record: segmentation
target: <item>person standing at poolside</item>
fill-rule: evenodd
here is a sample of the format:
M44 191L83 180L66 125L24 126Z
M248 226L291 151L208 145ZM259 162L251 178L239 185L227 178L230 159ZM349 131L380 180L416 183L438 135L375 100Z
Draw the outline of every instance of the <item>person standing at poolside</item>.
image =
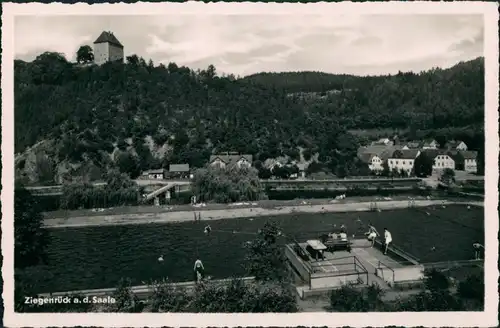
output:
M388 248L389 245L392 241L392 234L386 229L388 228L384 228L385 247L384 255L385 254L386 256Z
M481 244L476 242L476 243L473 244L473 247L475 251L475 259L477 260L481 259L481 250L485 250L484 245Z

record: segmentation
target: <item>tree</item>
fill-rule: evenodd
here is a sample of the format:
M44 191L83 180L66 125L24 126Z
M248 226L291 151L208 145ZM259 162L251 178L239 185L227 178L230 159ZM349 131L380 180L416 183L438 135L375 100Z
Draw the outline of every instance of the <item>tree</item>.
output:
M112 297L115 301L109 308L109 312L125 312L132 313L141 312L143 308L143 304L139 301L138 297L134 294L131 288L131 282L129 278L124 278L120 280L120 281L115 291L113 292Z
M38 153L37 152L35 162L35 171L37 181L43 184L50 184L54 183L55 171L55 165L53 159L44 154Z
M38 203L28 190L21 185L16 185L14 193L15 202L14 215L15 241L14 251L15 255L14 262L15 268L24 268L45 263L47 260L46 250L49 243L49 237L46 230L43 227L43 217L39 209Z
M415 175L418 177L426 177L432 174L432 167L434 163L433 159L428 156L425 152L423 152L415 159L414 163L414 167Z
M130 153L128 152L120 152L116 158L116 164L120 171L120 172L128 174L131 178L135 178L139 176L140 174L140 165L136 157Z
M440 177L440 181L448 185L454 182L455 180L455 172L453 169L447 168L446 167Z
M94 61L94 57L93 50L89 45L82 45L84 46L80 46L77 52L77 62L80 63L89 63Z
M247 271L250 276L254 276L257 281L283 281L287 276L283 251L281 245L277 243L282 234L278 226L272 222L267 222L259 232L256 238L252 241L245 244L247 251L245 259L246 267Z
M149 299L152 312L182 312L189 308L192 301L192 295L188 294L187 290L181 287L175 287L166 279L157 282L153 282L149 285L153 288L153 293Z
M382 300L384 293L382 289L378 285L374 284L362 289L359 289L350 284L346 284L339 289L333 290L330 294L330 311L337 312L357 312L380 311L384 311L387 307Z
M381 174L384 176L390 176L391 174L391 170L390 168L387 160L386 160L384 161L383 161L382 165L383 169Z
M149 300L153 312L183 312L200 313L215 312L219 313L284 312L298 312L296 298L291 289L280 284L248 282L236 278L231 280L228 284L218 284L208 280L198 284L192 291L182 287L175 287L169 284L165 281L153 285L154 291Z
M459 282L458 287L457 293L462 299L467 300L471 300L477 302L480 306L484 306L484 297L485 293L484 286L485 288L484 281L484 273L480 275L470 275L463 281Z
M140 62L140 61L139 57L135 54L129 56L127 56L126 59L127 64L135 66L138 66Z
M193 193L198 196L201 201L214 201L218 203L224 203L242 201L253 201L263 199L264 196L258 175L257 169L251 168L239 168L235 167L221 168L208 167L208 168L199 169L194 172L194 176L192 182Z
M401 299L396 302L395 307L395 311L458 311L463 310L463 305L461 300L455 295L450 292L450 282L447 276L440 272L434 269L424 271L425 276L424 281L425 288L417 294L409 297L405 299Z

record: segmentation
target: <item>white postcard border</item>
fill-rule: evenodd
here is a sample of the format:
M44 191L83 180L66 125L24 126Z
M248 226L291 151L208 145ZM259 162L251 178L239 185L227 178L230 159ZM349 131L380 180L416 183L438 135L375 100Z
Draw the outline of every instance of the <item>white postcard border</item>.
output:
M256 3L203 3L199 2L177 3L93 4L80 4L69 5L57 3L47 4L32 3L24 4L3 3L2 24L2 166L2 244L4 289L3 294L5 308L4 325L10 327L32 327L97 326L116 327L195 326L347 326L355 327L396 325L401 326L454 326L465 327L498 325L498 224L498 151L498 4L494 2L465 2L441 2L315 3L306 4ZM484 14L485 28L485 137L486 141L485 196L485 312L355 313L239 314L157 314L149 313L131 314L77 313L38 314L14 313L13 304L14 295L13 270L14 245L13 218L14 147L13 70L13 48L14 15L111 15L134 15L189 14L203 15L218 14L259 14L286 15L324 14L329 11L332 15L393 14Z

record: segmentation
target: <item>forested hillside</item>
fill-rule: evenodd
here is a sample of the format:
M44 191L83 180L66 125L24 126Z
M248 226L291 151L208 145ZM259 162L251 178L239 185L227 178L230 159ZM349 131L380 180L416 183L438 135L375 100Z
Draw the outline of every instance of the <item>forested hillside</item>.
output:
M435 69L419 74L402 72L392 76L361 77L345 75L337 75L314 72L262 73L249 76L243 79L269 87L276 88L305 99L307 103L313 102L314 107L321 106L324 110L340 116L343 125L349 128L372 128L397 127L402 128L412 126L425 129L468 126L472 124L483 124L484 118L484 58L479 58L472 61L460 63L448 70Z
M212 152L236 151L255 155L259 160L285 155L298 160L301 152L308 159L312 153L319 153L319 160L336 175L354 174L359 164L354 156L360 141L346 130L379 127L393 127L431 130L450 126L461 127L460 133L477 141L481 129L466 128L472 125L481 126L484 115L484 91L483 58L461 64L447 70L435 70L420 74L406 73L394 76L372 77L339 76L313 72L299 73L260 74L240 79L217 76L214 66L196 72L172 63L167 66L153 64L135 56L128 57L126 64L111 63L101 66L75 65L56 53L43 53L33 62L15 61L15 142L17 175L29 182L52 183L66 177L82 176L86 179L97 179L112 166L135 177L141 170L166 166L170 163L188 163L193 167L203 167ZM299 92L325 92L305 98Z

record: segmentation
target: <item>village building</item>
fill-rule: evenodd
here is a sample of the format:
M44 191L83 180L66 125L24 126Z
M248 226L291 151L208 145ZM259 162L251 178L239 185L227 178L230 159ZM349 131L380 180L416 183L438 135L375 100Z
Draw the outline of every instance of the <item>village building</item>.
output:
M174 179L176 178L181 179L186 179L190 177L190 169L189 164L170 164L169 166L168 177Z
M390 171L394 171L403 172L409 176L413 171L415 159L421 154L420 150L416 149L403 149L401 150L396 150L388 160L388 166Z
M94 45L93 49L94 55L94 64L101 65L107 62L114 61L118 61L123 62L124 58L124 47L112 32L108 31L103 31L99 37L94 41Z
M357 155L360 160L368 165L368 167L372 172L381 173L384 168L384 164L392 155L396 150L401 150L403 146L391 146L375 145L365 147L361 147L358 151Z
M163 169L154 169L145 171L141 174L141 179L161 180L165 178L165 170Z
M300 179L305 179L306 175L306 173L307 165L304 163L299 163L298 165L297 163L298 170L299 168L298 177Z
M388 138L382 138L378 140L373 142L372 145L375 146L377 145L390 146L394 145L394 141Z
M477 173L477 169L478 165L477 161L478 157L478 152L474 151L463 151L461 153L464 159L464 170L469 173Z
M446 143L444 148L449 151L466 151L468 150L468 146L462 141L458 140L451 140L453 141L449 141Z
M404 149L419 149L423 150L428 149L438 149L439 145L436 140L432 139L428 140L420 141L410 141L405 144L403 148Z
M455 169L458 170L464 171L468 173L477 173L477 159L478 153L475 151L452 151L448 153L454 159L455 163Z
M213 167L224 168L234 167L241 168L250 168L252 165L252 160L253 156L247 154L229 153L225 153L227 154L210 155L209 165Z
M451 153L441 150L428 149L423 151L428 157L434 161L432 166L433 172L440 172L448 168L454 170L456 169L455 165L455 161L452 157Z

